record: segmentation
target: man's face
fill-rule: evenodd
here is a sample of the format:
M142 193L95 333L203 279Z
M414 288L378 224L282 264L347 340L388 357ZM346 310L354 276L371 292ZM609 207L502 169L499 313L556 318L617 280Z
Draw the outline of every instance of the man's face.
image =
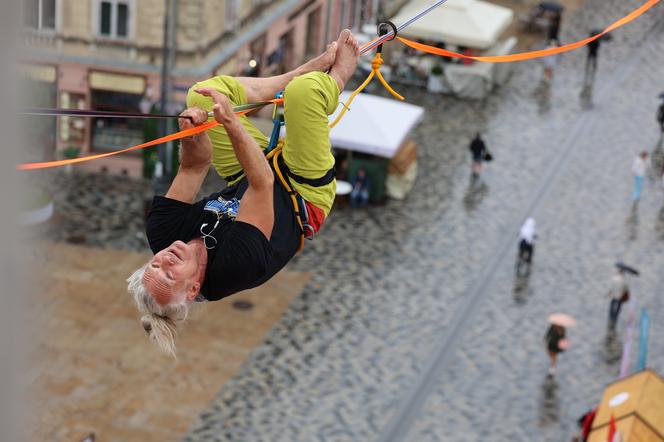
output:
M143 283L145 287L154 297L159 304L163 305L182 302L186 299L193 299L200 289L200 285L197 279L199 275L199 257L194 247L181 241L176 241L167 248L157 253L149 263L143 277Z

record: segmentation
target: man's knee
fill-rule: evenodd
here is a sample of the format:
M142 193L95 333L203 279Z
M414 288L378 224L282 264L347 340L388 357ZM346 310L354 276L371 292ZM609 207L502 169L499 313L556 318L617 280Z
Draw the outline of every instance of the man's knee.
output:
M321 101L324 103L327 114L331 114L336 108L338 101L338 88L335 81L326 73L315 71L296 77L288 83L284 91L284 98L287 104L294 107L299 107L300 104L305 105Z

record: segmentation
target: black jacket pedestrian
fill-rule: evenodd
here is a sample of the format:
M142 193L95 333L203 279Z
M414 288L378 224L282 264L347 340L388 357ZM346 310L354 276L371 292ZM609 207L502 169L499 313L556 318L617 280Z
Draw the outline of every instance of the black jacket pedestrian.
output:
M472 154L473 161L479 162L483 160L486 150L487 152L486 146L484 142L478 134L471 142L469 148Z
M600 39L596 39L587 44L588 50L588 57L591 58L595 58L597 57L600 45Z

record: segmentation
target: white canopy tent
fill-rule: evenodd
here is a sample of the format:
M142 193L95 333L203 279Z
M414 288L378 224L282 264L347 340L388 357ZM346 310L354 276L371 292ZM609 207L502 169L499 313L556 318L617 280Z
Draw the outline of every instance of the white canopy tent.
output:
M375 155L392 159L412 128L421 121L424 111L422 107L368 94L360 93L350 105L350 109L330 132L331 146ZM345 102L351 94L346 90L340 97L340 101ZM344 106L340 105L335 113L330 117L330 121L334 120Z
M485 50L496 44L501 35L511 23L514 15L511 9L496 5L480 0L450 0L433 10L401 31L399 35L408 38L428 39L454 45ZM400 25L432 4L432 0L412 0L400 10L398 15L391 19L396 25Z

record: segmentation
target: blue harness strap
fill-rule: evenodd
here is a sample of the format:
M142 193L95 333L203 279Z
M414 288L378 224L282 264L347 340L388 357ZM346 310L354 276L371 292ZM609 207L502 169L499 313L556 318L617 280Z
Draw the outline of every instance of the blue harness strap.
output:
M284 124L284 118L283 114L278 114L277 109L277 105L275 102L272 118L273 123L273 127L269 142L267 147L264 152L266 155L274 149L275 149L278 143L281 128ZM276 93L275 98L279 99L283 97L283 91Z

